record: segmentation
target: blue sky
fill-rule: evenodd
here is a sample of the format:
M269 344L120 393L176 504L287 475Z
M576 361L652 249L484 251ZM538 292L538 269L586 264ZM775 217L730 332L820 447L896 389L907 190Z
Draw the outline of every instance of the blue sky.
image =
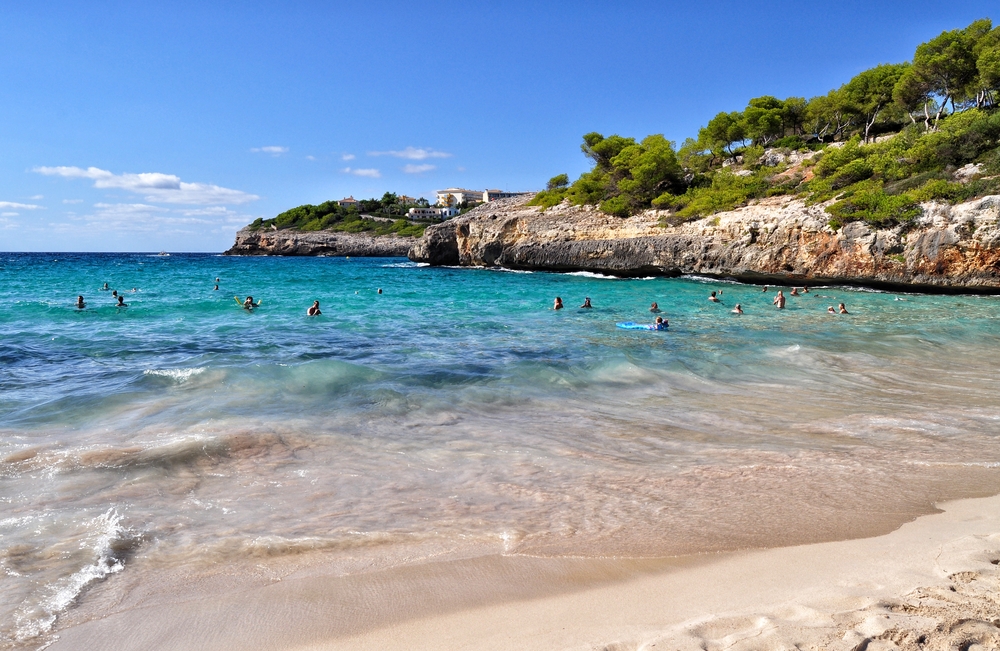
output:
M24 2L5 0L0 15L0 251L219 251L229 247L236 230L258 216L270 217L290 207L348 196L370 197L389 191L433 198L433 190L446 187L537 189L556 173L580 174L589 166L578 149L582 134L593 131L639 137L658 132L679 143L720 110L737 110L757 94L811 96L824 93L876 63L908 60L918 42L994 13L990 2L662 2L510 2L485 5L465 2Z

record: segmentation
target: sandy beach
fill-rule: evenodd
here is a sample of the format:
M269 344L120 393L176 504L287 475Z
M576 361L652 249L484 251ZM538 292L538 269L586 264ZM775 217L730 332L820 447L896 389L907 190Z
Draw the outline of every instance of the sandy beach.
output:
M665 561L606 559L542 559L511 556L425 564L351 577L325 577L316 568L249 587L190 585L184 590L127 594L100 614L85 606L76 616L83 620L61 631L52 651L75 649L297 649L312 651L340 649L604 649L750 650L777 649L996 649L1000 643L1000 571L1000 496L956 501L941 505L942 512L919 518L886 535L871 538Z

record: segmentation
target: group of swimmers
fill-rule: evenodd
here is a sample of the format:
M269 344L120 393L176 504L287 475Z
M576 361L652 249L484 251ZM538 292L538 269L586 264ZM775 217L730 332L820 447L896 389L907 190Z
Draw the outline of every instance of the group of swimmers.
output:
M106 281L100 289L100 291L111 291L111 298L115 301L114 306L117 307L128 307L128 304L124 302L124 296L116 290L112 290ZM78 295L76 302L75 307L79 309L83 309L87 306L83 295ZM133 293L138 292L138 289L134 287L129 291Z
M777 309L785 309L786 298L782 290L778 290L772 302ZM835 309L832 305L827 308L827 314L850 314L842 301ZM721 303L723 290L711 291L708 300L715 303ZM661 316L657 316L653 328L658 330L665 329L668 325L667 321ZM790 293L791 296L800 296L810 293L808 287L802 287L801 293L797 287L793 287ZM553 310L560 310L564 308L563 300L557 296L554 301ZM656 314L662 312L659 308L657 302L652 302L649 312ZM745 314L741 305L737 303L731 313L739 315ZM580 309L592 308L591 299L587 296ZM762 293L768 292L768 286L763 286ZM814 293L814 297L822 297Z

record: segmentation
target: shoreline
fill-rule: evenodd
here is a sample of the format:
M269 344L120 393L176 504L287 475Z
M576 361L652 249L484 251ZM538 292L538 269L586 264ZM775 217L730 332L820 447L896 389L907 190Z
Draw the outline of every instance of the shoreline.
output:
M845 649L864 648L875 639L902 642L961 635L969 643L1000 641L1000 631L987 614L997 603L985 599L1000 583L1000 497L996 496L944 502L940 512L919 517L882 536L779 548L668 559L580 559L498 555L401 567L369 574L332 577L305 570L255 586L220 590L194 584L175 594L161 594L146 606L119 601L116 614L62 627L50 649L290 649L316 651L331 649L544 649L561 648L660 649L762 649L799 644L802 648Z

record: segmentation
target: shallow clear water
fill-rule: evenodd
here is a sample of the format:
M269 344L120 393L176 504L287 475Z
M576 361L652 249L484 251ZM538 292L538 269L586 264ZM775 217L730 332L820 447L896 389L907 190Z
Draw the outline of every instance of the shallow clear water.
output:
M1000 409L995 361L1000 349L997 297L907 295L818 287L777 311L762 288L692 279L612 279L581 275L419 267L404 260L313 258L231 258L207 255L0 254L0 646L41 639L94 585L110 576L179 567L193 574L249 559L261 565L319 553L344 574L429 558L494 553L657 556L824 540L885 530L929 509L935 499L1000 491ZM668 332L622 331L616 321L651 321L649 303L657 300L671 324ZM252 314L235 305L233 294L264 300ZM115 308L102 283L124 292L128 308ZM825 307L845 301L851 315L828 315ZM318 298L324 315L309 319L304 310ZM705 300L712 289L723 290L722 305ZM84 294L87 309L74 308L76 295ZM557 294L569 308L550 310ZM595 309L576 309L588 295ZM738 301L746 314L729 313Z

